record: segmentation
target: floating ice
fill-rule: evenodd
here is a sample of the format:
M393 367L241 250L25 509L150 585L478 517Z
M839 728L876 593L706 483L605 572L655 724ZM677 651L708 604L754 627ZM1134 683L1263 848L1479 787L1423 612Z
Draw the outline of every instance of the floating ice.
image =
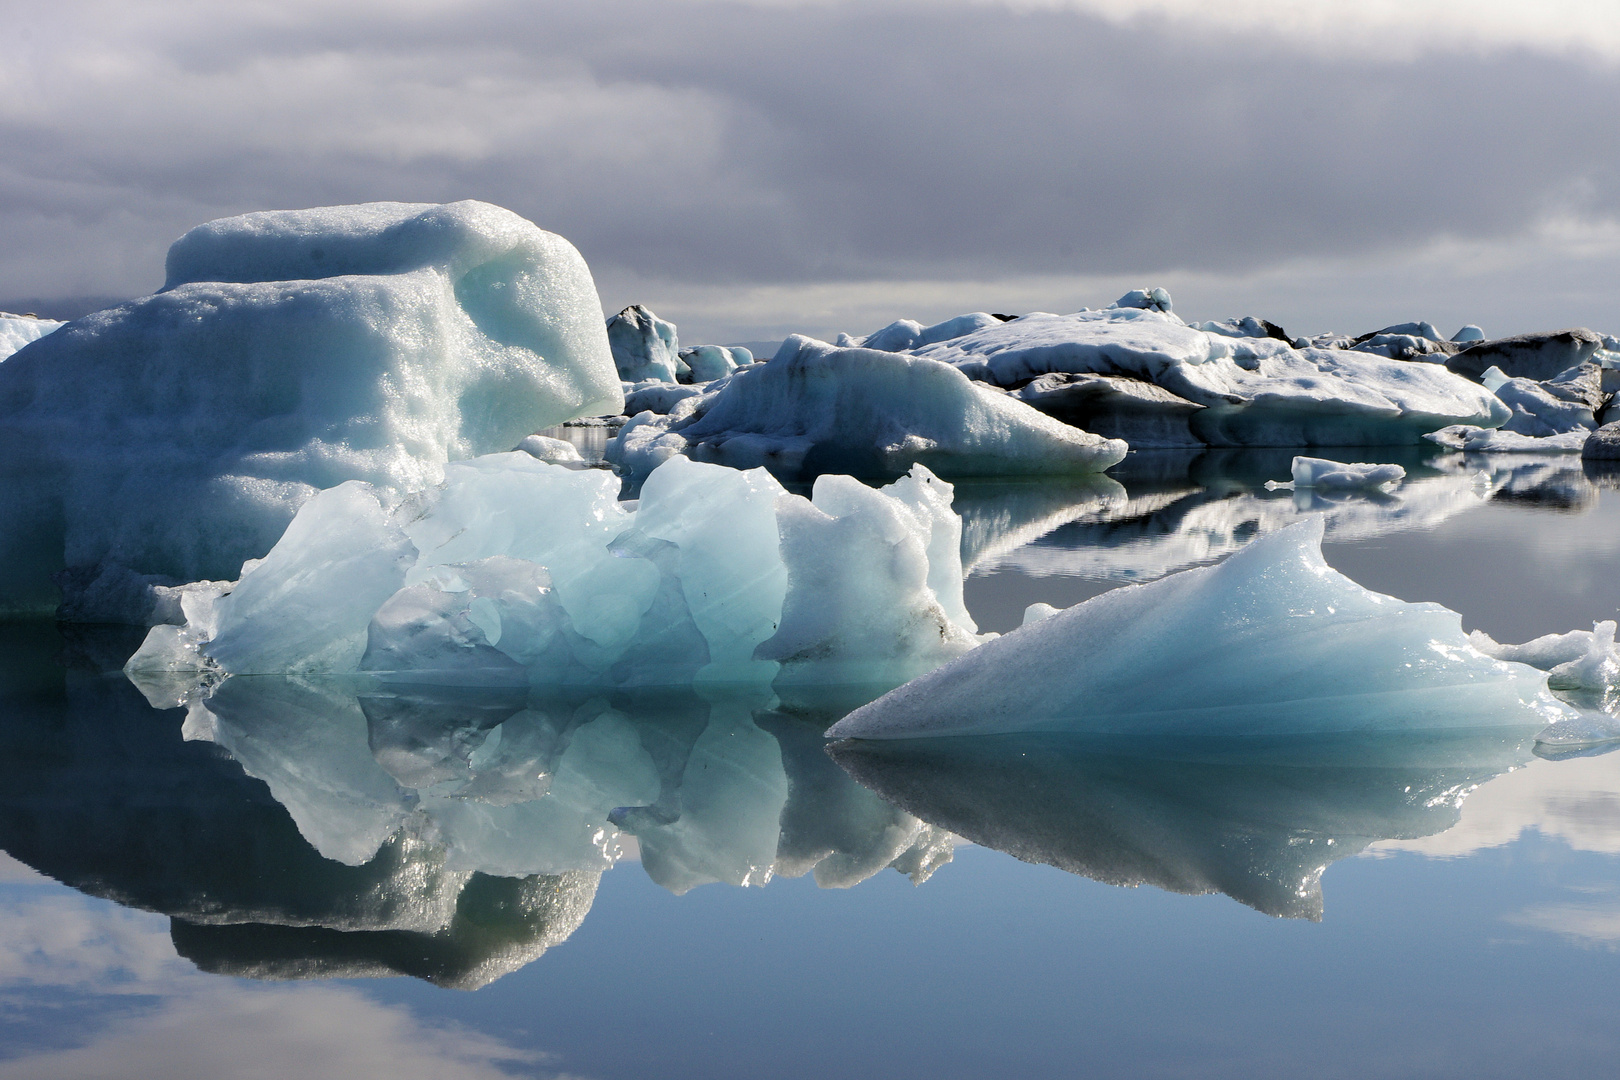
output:
M908 350L958 337L985 327L998 325L1006 319L984 312L972 312L925 327L913 320L898 320L862 339L852 339L843 334L838 344L842 346L853 346L895 352Z
M583 463L583 458L576 446L564 440L536 434L527 437L519 442L516 449L529 454L539 460L557 464Z
M1254 542L1222 563L1110 592L1003 636L851 713L828 733L834 737L884 738L1056 731L1141 737L1159 735L1254 738L1351 732L1411 732L1498 727L1534 731L1571 713L1549 695L1540 672L1489 658L1468 643L1457 614L1435 604L1410 604L1368 591L1328 567L1321 555L1322 522L1312 518Z
M1294 456L1291 465L1292 481L1287 483L1268 481L1265 486L1269 490L1288 488L1299 490L1313 489L1324 491L1383 491L1387 485L1405 479L1405 468L1395 464L1345 463L1303 456Z
M819 477L810 499L788 494L769 474L674 459L649 475L635 510L616 502L618 479L600 470L569 469L517 452L450 464L442 487L398 505L380 503L377 491L351 481L309 500L267 557L249 565L235 584L203 582L179 590L184 625L156 626L127 668L132 672L218 671L230 674L374 671L398 680L445 683L565 685L683 684L694 680L765 683L776 677L893 684L976 645L975 629L962 601L959 518L950 510L952 488L921 467L880 491L845 476Z
M1422 433L1456 422L1492 427L1509 419L1509 410L1489 392L1435 364L1414 364L1364 352L1310 346L1298 349L1273 337L1237 337L1201 331L1150 305L1057 315L1037 312L915 350L915 355L952 363L971 376L1012 390L1050 374L1115 376L1149 382L1188 404L1170 403L1181 412L1197 407L1186 420L1196 438L1206 444L1274 446L1387 444L1415 442ZM1092 429L1109 436L1118 433L1101 408ZM1136 412L1144 403L1120 401Z
M1589 329L1580 328L1547 333L1535 333L1478 342L1446 359L1446 368L1473 379L1480 379L1488 368L1495 367L1512 377L1521 377L1539 381L1552 379L1563 372L1592 360L1603 346L1603 338Z
M681 402L701 396L706 388L695 385L685 385L652 379L641 382L624 384L626 415L634 416L642 412L650 412L661 415L672 414Z
M1620 649L1615 645L1616 621L1595 622L1593 630L1546 635L1518 645L1500 644L1480 630L1470 635L1470 642L1483 653L1505 661L1521 663L1546 671L1549 689L1581 712L1554 723L1538 735L1539 746L1567 749L1620 741Z
M592 278L570 243L495 205L463 202L440 206L392 203L244 215L199 226L172 246L165 291L71 322L0 363L0 458L23 473L0 492L0 563L47 587L18 599L27 582L0 581L0 604L53 606L48 577L65 566L79 602L68 613L87 619L141 619L123 584L232 575L244 559L265 552L312 493L354 478L394 491L417 491L438 482L447 460L512 449L523 436L576 415L619 411L621 401Z
M1523 454L1580 454L1592 431L1580 426L1566 433L1543 437L1528 436L1512 431L1505 431L1468 425L1452 425L1425 434L1424 438L1446 448L1473 453Z
M1612 620L1595 623L1593 630L1546 635L1520 645L1500 644L1482 631L1474 631L1470 636L1470 643L1481 652L1500 660L1525 664L1548 672L1548 687L1553 690L1602 694L1620 687L1620 656L1615 641L1617 623Z
M1596 417L1610 396L1601 389L1600 369L1592 362L1562 372L1557 378L1541 382L1523 378L1510 378L1498 368L1492 367L1483 374L1481 382L1512 410L1513 416L1501 429L1533 437L1545 437L1598 427Z
M58 329L64 323L30 316L0 312L0 362L22 347Z
M753 358L748 349L739 347L725 347L713 345L701 345L681 350L679 356L688 369L691 383L706 383L727 376L739 366L753 363Z
M765 466L779 472L847 472L869 476L895 475L918 463L947 476L1099 472L1124 458L1126 443L1101 438L1059 422L1003 394L975 384L947 364L868 348L841 348L796 335L786 340L773 361L750 367L716 383L690 407L684 401L668 418L645 414L631 419L608 449L608 459L640 474L678 454L743 468Z
M614 362L621 380L633 383L651 379L673 384L686 366L680 357L677 329L674 324L659 318L643 305L636 304L624 309L607 321L606 328Z

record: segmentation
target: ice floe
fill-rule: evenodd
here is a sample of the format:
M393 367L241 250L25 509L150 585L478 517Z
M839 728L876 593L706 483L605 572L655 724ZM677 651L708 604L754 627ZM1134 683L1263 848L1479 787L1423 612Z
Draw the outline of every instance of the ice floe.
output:
M702 396L678 404L669 416L644 414L631 418L608 449L607 459L638 475L679 454L741 468L764 466L785 474L843 472L873 476L896 475L919 463L944 476L1099 472L1124 458L1126 443L1099 437L1057 421L1004 394L970 381L949 364L868 348L834 346L797 335L788 339L770 362L749 367L710 385Z
M1291 462L1291 481L1284 483L1272 481L1265 484L1268 489L1292 488L1297 491L1311 490L1326 491L1384 491L1388 485L1404 480L1406 472L1402 466L1394 464L1347 463L1296 455Z
M1355 732L1412 732L1496 727L1533 732L1572 713L1550 695L1539 671L1487 657L1468 642L1457 614L1433 603L1411 604L1370 592L1327 566L1321 555L1322 522L1313 517L1255 542L1219 564L1112 591L987 643L850 714L828 732L832 737L885 738L1056 731L1143 737L1165 735L1247 738Z
M1508 420L1510 413L1490 392L1436 364L1410 363L1363 351L1294 345L1272 337L1238 337L1189 327L1172 312L1151 307L1119 306L1064 315L1037 312L912 350L911 354L950 363L971 377L1014 390L1049 375L1102 376L1147 382L1177 398L1156 407L1178 415L1165 421L1166 438L1180 445L1182 420L1199 443L1227 446L1367 445L1415 442L1424 432L1458 422L1493 427ZM1132 426L1116 428L1104 403L1091 406L1090 429L1107 436L1136 431L1137 447L1152 445L1138 413L1156 406L1147 393L1122 396L1116 385L1113 397ZM1027 400L1061 402L1052 384L1030 395ZM1082 383L1094 397L1106 388Z
M1517 432L1467 425L1452 425L1425 434L1424 438L1445 448L1473 453L1496 454L1580 454L1592 431L1581 427L1562 434L1541 437L1524 435Z
M65 567L71 617L136 621L149 613L150 583L232 575L244 559L263 554L313 492L353 479L402 493L430 487L449 460L511 449L526 435L579 414L618 412L622 400L592 279L583 259L568 242L495 205L465 201L441 206L396 203L250 214L201 225L173 244L164 291L70 322L0 362L0 457L17 476L0 476L1 607L54 608L50 574Z
M674 383L682 372L689 370L681 359L677 329L674 324L659 318L645 306L637 304L624 309L607 321L606 328L614 362L621 380L632 383L650 380Z
M921 467L878 491L846 476L820 476L809 499L789 494L764 470L740 471L678 457L653 470L634 509L617 502L618 480L604 471L564 468L515 451L450 464L443 485L401 503L355 481L324 491L304 505L267 557L248 564L235 583L201 582L178 589L179 624L156 626L128 666L131 672L222 672L230 674L374 671L413 681L566 685L682 684L697 681L769 682L778 675L829 681L895 683L976 645L975 628L961 599L960 520L951 510L952 488Z

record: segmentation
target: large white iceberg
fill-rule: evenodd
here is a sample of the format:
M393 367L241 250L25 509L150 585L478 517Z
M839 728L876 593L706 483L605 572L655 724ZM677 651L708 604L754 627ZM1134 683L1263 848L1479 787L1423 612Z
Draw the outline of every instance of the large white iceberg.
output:
M881 738L1057 731L1130 736L1223 736L1244 738L1358 732L1412 732L1501 727L1533 732L1572 714L1549 695L1540 672L1483 655L1462 632L1459 615L1433 603L1411 604L1368 591L1329 567L1321 556L1322 521L1314 517L1254 542L1218 565L1114 590L1055 615L1033 621L855 711L829 730L832 737Z
M12 578L0 583L0 606L47 606L50 572L67 567L72 616L138 619L145 574L179 581L230 576L244 559L264 553L314 491L358 479L395 492L419 491L441 480L446 461L512 449L525 435L577 415L619 411L622 398L590 272L571 244L508 211L482 202L438 205L392 203L250 214L200 225L173 244L164 291L73 321L0 362L0 458L20 475L0 480L0 560ZM15 580L22 565L34 584Z
M959 519L950 509L952 488L921 467L879 491L846 476L819 477L810 499L789 494L764 470L739 471L677 457L652 472L634 509L617 501L618 480L603 471L570 469L515 452L450 464L443 485L402 503L354 481L323 492L303 506L276 546L233 583L199 582L177 591L184 624L155 626L128 670L243 674L375 671L397 680L471 684L604 685L764 682L780 676L893 684L976 645L975 627L963 603Z
M1144 381L1175 396L1169 402L1117 392L1093 397L1092 430L1111 435L1110 410L1117 406L1138 436L1135 446L1147 446L1154 430L1138 414L1156 409L1172 414L1161 427L1161 436L1180 446L1187 432L1209 445L1301 446L1412 443L1427 431L1460 423L1492 428L1506 421L1511 413L1492 393L1438 364L1402 362L1367 352L1309 346L1299 348L1272 337L1234 337L1189 327L1170 311L1148 306L1119 306L1064 315L1036 312L911 350L911 355L950 363L975 378L1012 390L1054 374L1106 376Z
M667 416L641 414L626 424L608 450L608 459L640 474L678 454L741 468L764 466L780 472L847 472L859 475L897 475L917 463L946 476L1100 472L1123 459L1128 446L1122 441L1104 439L1057 421L1004 394L970 381L948 364L872 349L834 346L798 335L788 338L771 362L749 367L711 385L703 395L680 402Z

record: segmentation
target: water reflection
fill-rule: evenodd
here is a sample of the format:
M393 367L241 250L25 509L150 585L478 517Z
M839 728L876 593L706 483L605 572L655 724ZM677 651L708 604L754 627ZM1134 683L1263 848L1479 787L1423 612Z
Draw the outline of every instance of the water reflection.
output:
M1451 518L1494 501L1579 514L1595 505L1599 485L1613 482L1607 473L1586 468L1573 456L1547 458L1527 455L1431 454L1391 447L1399 453L1358 451L1337 455L1346 459L1390 461L1408 468L1408 477L1391 494L1265 490L1266 480L1288 479L1292 450L1172 451L1135 454L1113 472L1123 483L1066 486L958 485L957 505L964 518L963 562L972 575L1009 571L1032 576L1069 575L1113 583L1144 581L1223 558L1259 535L1278 530L1307 513L1322 514L1329 543L1355 543L1402 532L1433 530Z
M1260 756L1000 738L826 750L821 732L871 693L813 691L548 694L390 687L374 681L231 678L180 710L154 710L116 671L137 642L80 631L68 645L81 663L64 671L54 633L0 627L0 850L85 893L169 917L167 949L206 971L276 979L402 974L462 988L483 985L538 958L587 918L602 873L626 858L671 892L808 875L824 887L850 887L890 867L920 883L951 857L955 836L1116 884L1149 884L1183 893L1221 892L1273 915L1320 918L1322 870L1365 849L1453 856L1508 842L1530 827L1594 850L1620 851L1620 757L1532 762L1527 745L1483 736L1439 743L1298 744ZM1568 513L1590 511L1615 477L1567 459L1425 457L1406 462L1412 477L1388 500L1264 491L1263 482L1288 475L1289 452L1201 453L1175 463L1137 461L1116 480L957 486L965 559L978 574L1045 586L1051 575L1087 575L1112 585L1211 561L1305 513L1324 514L1331 538L1350 546L1404 533L1416 548L1480 507L1558 512L1567 536L1613 547ZM1457 574L1479 588L1481 568L1460 563ZM1601 571L1588 543L1571 559ZM1602 912L1579 923L1597 935ZM1537 540L1543 555L1564 540Z
M1222 742L1111 740L1066 736L984 736L833 744L831 754L860 781L924 820L980 844L1117 886L1151 885L1181 894L1223 893L1269 915L1320 920L1323 911L1320 877L1330 863L1359 853L1377 840L1430 836L1454 826L1463 800L1476 786L1530 759L1530 741L1492 731L1437 737L1341 737Z
M821 732L853 703L805 696L785 703L769 693L543 696L276 678L230 678L181 712L153 709L123 677L54 667L49 638L10 629L8 668L27 684L4 687L8 716L0 731L0 847L21 862L83 892L170 916L174 948L205 971L273 979L407 974L452 987L475 988L531 962L575 930L589 911L601 873L637 849L646 874L676 894L713 881L745 886L808 873L823 887L848 887L892 866L920 883L951 856L953 839L856 784L823 753Z

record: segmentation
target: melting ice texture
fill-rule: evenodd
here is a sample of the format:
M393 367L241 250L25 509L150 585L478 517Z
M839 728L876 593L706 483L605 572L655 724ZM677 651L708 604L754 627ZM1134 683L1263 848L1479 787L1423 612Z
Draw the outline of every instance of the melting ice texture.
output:
M634 509L617 501L618 479L602 471L567 469L515 451L451 464L444 483L423 497L385 506L375 489L353 482L323 492L304 506L275 547L233 583L199 582L178 591L184 624L156 626L127 668L138 673L222 672L227 674L379 672L394 680L467 684L628 686L792 680L896 684L976 645L975 627L963 603L959 519L951 510L952 488L921 467L879 491L846 476L822 476L808 499L789 494L764 470L740 471L676 457L652 472Z
M165 575L165 581L224 576L267 548L313 492L354 478L403 492L436 484L447 460L512 449L525 435L577 415L615 411L623 404L592 277L570 243L497 206L462 201L442 206L391 203L243 215L198 226L172 245L164 290L71 322L0 361L0 456L16 474L0 473L0 608L54 609L53 571L68 568L69 617L145 621L146 612L128 610L141 592L119 575Z
M1411 604L1368 591L1329 567L1321 556L1322 521L1312 518L1260 539L1216 566L1186 571L1152 582L1117 589L1047 618L1037 619L857 710L829 730L831 736L875 739L1039 731L1061 731L1144 737L1161 735L1255 737L1386 731L1409 732L1507 728L1531 732L1572 717L1572 710L1550 697L1540 671L1488 657L1468 642L1457 614L1435 603Z

